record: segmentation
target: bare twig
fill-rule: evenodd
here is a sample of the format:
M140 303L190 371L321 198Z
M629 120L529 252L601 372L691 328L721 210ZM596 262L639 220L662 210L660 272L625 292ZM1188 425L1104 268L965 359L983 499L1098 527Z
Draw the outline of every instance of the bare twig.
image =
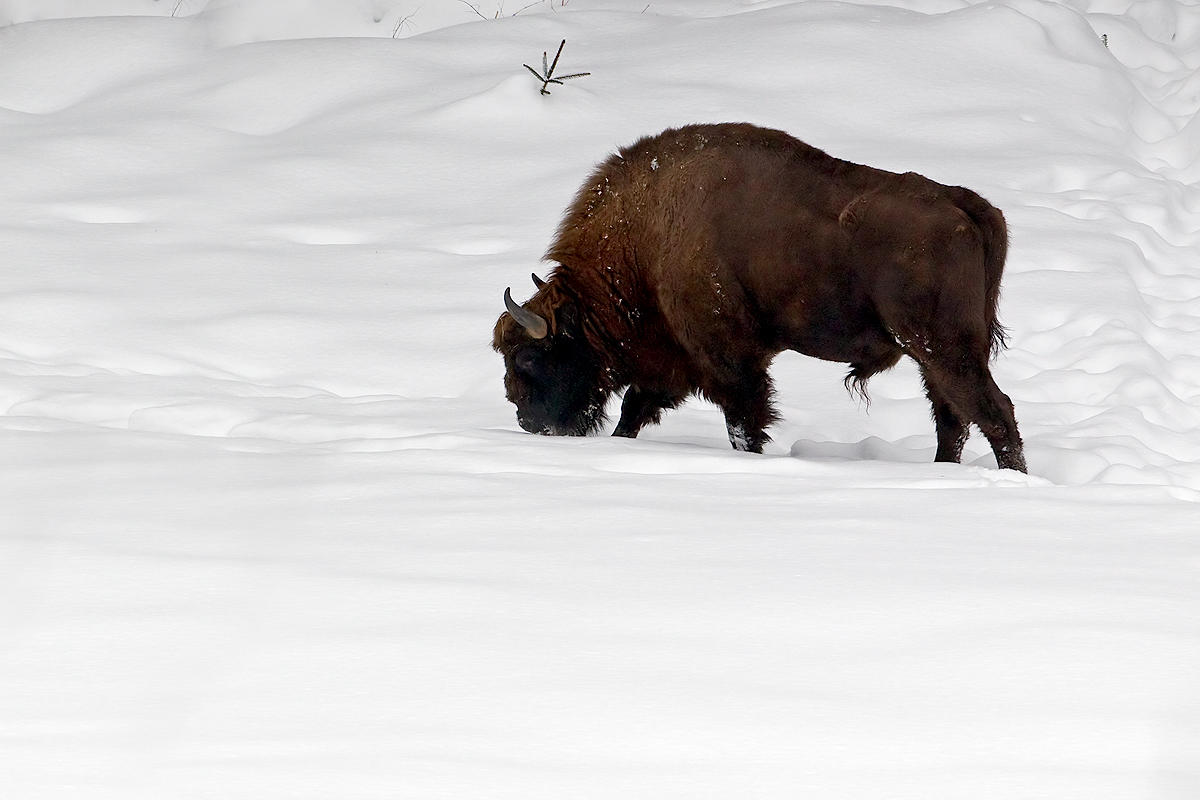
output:
M510 16L514 17L518 15L524 11L528 9L541 4L543 0L535 0L535 2L532 2L525 6L512 13Z
M400 18L393 30L392 38L397 38L398 34L406 25L413 26L412 18L421 10L419 6L417 9L407 15Z
M477 6L471 3L466 0L458 0L458 1L469 8L478 16L482 19L487 20L487 17L483 15Z
M542 70L540 74L532 67L527 64L523 64L542 84L540 94L549 95L548 84L562 85L563 81L590 75L590 72L585 72L566 75L554 76L554 72L566 42L565 38L561 42L553 62L547 67L548 53L544 50L542 62Z

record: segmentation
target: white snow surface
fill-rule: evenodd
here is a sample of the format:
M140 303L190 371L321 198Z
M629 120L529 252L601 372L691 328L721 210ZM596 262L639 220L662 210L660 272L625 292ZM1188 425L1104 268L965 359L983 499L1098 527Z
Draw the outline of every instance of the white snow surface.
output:
M0 13L0 617L0 798L32 799L719 798L1196 800L1200 792L1200 7L1198 0L853 0L550 0L532 5L445 0L1 0ZM961 465L933 464L934 434L916 371L908 362L873 380L870 409L842 389L844 367L786 353L774 364L781 420L764 456L731 451L719 410L694 400L637 439L533 437L518 430L490 339L506 285L523 298L561 212L591 167L620 145L678 123L731 120L778 126L840 157L973 187L1005 211L1013 234L1000 312L1012 338L993 370L1017 408L1031 475L1000 471L977 432ZM593 73L542 94L526 69L567 39L559 71Z

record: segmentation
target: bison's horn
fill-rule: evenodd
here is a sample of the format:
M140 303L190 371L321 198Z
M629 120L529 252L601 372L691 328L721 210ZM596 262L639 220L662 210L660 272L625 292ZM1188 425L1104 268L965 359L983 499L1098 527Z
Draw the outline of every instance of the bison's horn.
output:
M542 280L536 273L530 275L536 288L540 289L546 285L546 281Z
M537 314L516 304L512 299L510 289L506 288L504 295L504 300L507 311L528 333L534 339L544 339L548 332L548 326L546 320Z

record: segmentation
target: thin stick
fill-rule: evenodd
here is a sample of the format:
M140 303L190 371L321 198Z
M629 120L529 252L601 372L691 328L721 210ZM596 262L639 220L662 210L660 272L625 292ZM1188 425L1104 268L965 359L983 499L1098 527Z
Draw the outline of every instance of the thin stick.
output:
M407 24L411 24L412 17L420 10L420 6L418 8L406 16L402 17L394 28L392 38L396 38L401 29Z
M562 39L554 60L548 72L546 74L547 79L552 75L554 70L557 66L558 61L565 46L565 39Z
M487 17L482 14L477 6L471 3L466 0L457 0L461 3L465 5L469 8L478 16L482 19L487 20Z
M535 0L535 2L532 2L514 12L511 16L515 17L525 10L538 5L541 5L542 0Z

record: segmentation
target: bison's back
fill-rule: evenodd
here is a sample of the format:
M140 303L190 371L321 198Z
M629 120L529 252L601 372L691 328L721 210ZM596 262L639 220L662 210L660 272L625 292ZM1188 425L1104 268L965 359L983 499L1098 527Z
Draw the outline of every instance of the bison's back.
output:
M972 191L943 185L913 173L898 174L838 159L781 131L741 123L686 126L641 139L602 162L578 194L548 255L578 283L595 282L598 291L663 317L673 336L690 349L737 341L755 344L753 357L787 348L830 360L855 361L885 338L892 343L891 322L883 318L934 305L947 283L978 285L979 291L955 299L997 336L994 310L1006 234L998 211ZM989 276L973 275L987 262Z

